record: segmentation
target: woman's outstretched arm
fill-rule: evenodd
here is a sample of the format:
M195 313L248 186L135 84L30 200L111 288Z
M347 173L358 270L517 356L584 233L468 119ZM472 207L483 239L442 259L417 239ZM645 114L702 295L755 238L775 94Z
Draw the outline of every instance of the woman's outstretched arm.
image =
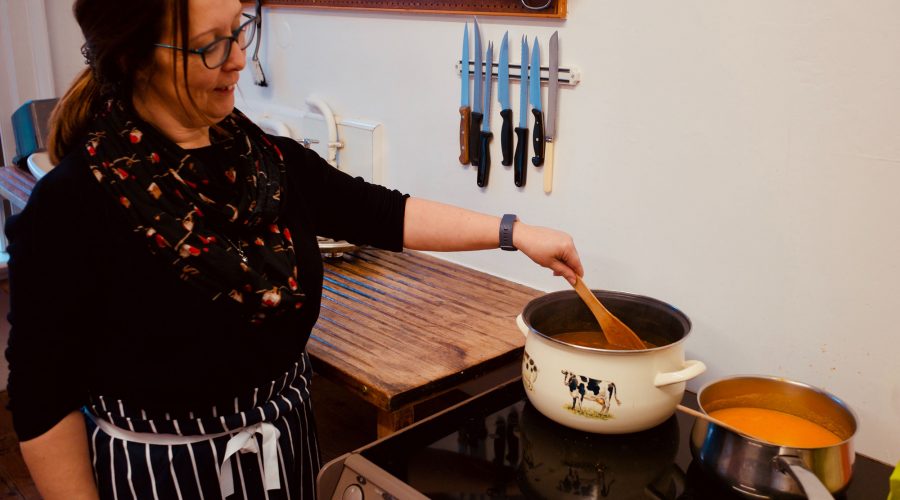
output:
M409 198L406 202L404 226L404 247L416 250L443 251L483 250L500 247L499 234L500 218L441 203L418 198ZM536 263L553 271L555 275L562 276L572 284L577 276L583 276L583 267L572 238L566 233L549 228L529 225L518 220L513 227L513 244Z

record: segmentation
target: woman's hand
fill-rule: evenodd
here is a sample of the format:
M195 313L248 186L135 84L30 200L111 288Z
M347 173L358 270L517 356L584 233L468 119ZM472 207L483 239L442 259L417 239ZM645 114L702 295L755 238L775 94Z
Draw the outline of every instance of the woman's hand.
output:
M538 226L533 226L520 222L515 222L513 229L513 245L538 264L553 270L554 275L564 277L570 284L574 285L576 276L583 276L584 272L583 267L571 236L566 233L552 229Z

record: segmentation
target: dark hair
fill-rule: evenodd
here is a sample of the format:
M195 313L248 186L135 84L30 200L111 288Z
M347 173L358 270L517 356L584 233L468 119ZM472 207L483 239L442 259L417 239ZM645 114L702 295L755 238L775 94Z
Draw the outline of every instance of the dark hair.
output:
M72 150L76 143L85 133L90 119L103 99L114 92L130 98L137 72L153 65L154 45L160 40L168 20L173 40L189 40L189 17L188 0L133 0L125 3L120 0L76 0L73 7L74 15L86 40L82 50L88 65L77 77L58 103L51 116L49 151L52 161L56 163ZM173 66L181 61L185 83L187 82L187 57L174 57ZM194 99L188 94L191 104Z

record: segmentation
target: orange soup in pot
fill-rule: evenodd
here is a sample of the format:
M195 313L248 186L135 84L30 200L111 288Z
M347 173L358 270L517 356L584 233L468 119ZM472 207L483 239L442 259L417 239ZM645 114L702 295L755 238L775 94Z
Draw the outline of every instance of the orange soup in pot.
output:
M553 338L571 345L613 350L629 350L629 348L609 343L601 332L597 331L574 331L572 332L565 332L552 335ZM656 345L645 340L641 339L647 349L657 347Z
M800 417L779 411L761 408L749 407L733 407L711 411L709 415L724 422L749 435L777 445L800 448L814 448L832 446L841 443L843 439L822 426Z

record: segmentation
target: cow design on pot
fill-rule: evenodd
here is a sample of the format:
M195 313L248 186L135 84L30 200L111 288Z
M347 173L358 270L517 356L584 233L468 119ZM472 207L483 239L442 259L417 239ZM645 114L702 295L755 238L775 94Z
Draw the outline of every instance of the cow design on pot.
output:
M564 385L568 388L572 401L570 410L588 417L608 419L613 417L609 414L612 400L621 406L622 402L618 399L616 386L614 382L596 379L568 371L563 369ZM600 413L584 410L583 403L585 399L595 402L600 405Z
M538 368L534 360L530 356L526 350L523 357L522 374L522 379L524 387L528 390L533 390L535 381L536 381L538 374Z
M562 333L599 330L599 326L589 309L572 289L547 294L529 302L516 320L525 338L526 357L523 361L522 379L530 403L542 414L558 423L575 429L602 434L621 434L642 431L659 425L670 417L683 396L686 382L704 372L706 367L701 361L685 360L684 347L691 325L687 316L672 306L656 299L620 292L592 290L611 312L636 332L649 344L657 347L635 350L613 350L567 343L556 336ZM562 373L562 380L556 376L536 376L538 365L544 374Z

